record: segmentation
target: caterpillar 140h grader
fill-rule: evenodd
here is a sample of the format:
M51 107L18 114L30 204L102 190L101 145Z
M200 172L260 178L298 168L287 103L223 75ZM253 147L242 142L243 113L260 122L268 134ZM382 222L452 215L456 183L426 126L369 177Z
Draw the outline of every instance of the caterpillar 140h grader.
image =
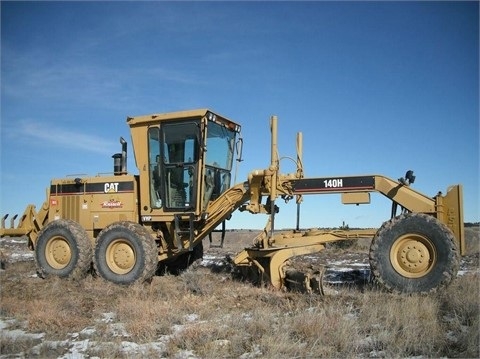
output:
M51 180L46 200L38 211L30 204L15 225L16 215L5 225L8 214L2 217L0 236L28 236L28 247L34 251L37 270L40 275L79 279L92 272L108 281L124 285L150 280L158 270L178 270L184 268L203 255L202 240L222 225L222 237L225 233L225 222L236 210L266 214L268 220L264 231L246 248L233 259L233 264L242 272L255 273L258 278L278 289L287 287L289 272L286 265L290 258L322 251L328 242L372 236L369 258L372 272L377 282L387 290L412 293L433 291L449 284L456 275L460 257L465 251L461 185L452 185L444 196L441 192L431 197L410 188L415 178L411 170L397 181L381 175L342 176L305 178L302 163L302 133L297 134L296 173L280 174L280 161L277 149L277 117L270 118L271 140L271 162L268 168L250 171L247 181L232 185L232 168L235 160L240 161L243 141L240 136L240 125L207 109L200 109L127 118L131 133L138 175L127 172L127 142L121 137L122 152L113 155L114 169L113 174L88 177L69 177ZM393 201L390 217L378 230L345 230L329 231L296 229L279 233L275 228L275 215L278 211L277 201L295 199L298 206L305 195L338 193L345 204L368 204L372 192L379 192ZM307 289L318 289L318 280L306 274L302 279Z

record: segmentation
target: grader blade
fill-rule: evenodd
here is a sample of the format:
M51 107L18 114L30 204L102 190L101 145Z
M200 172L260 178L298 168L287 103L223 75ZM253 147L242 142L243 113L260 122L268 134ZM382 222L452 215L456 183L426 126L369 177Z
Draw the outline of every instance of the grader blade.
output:
M325 271L324 266L319 270L311 273L309 272L304 272L294 269L287 269L285 272L285 279L284 279L286 288L290 291L307 292L305 293L325 295L323 283L323 279Z
M324 295L324 281L325 267L321 266L317 269L300 270L292 266L289 259L282 261L285 257L286 252L282 253L281 250L269 253L259 254L254 258L245 251L243 251L243 255L237 257L232 263L240 277L256 285L270 285L276 289L280 289L297 292Z
M254 278L257 283L268 282L276 289L290 289L312 293L325 294L324 275L326 271L325 267L315 268L309 266L300 268L294 264L294 257L300 258L304 256L321 252L327 243L363 238L371 238L376 233L376 229L341 230L327 230L313 229L305 231L280 231L269 237L270 221L263 232L255 238L253 247L246 248L234 258L233 263L240 271L246 279Z

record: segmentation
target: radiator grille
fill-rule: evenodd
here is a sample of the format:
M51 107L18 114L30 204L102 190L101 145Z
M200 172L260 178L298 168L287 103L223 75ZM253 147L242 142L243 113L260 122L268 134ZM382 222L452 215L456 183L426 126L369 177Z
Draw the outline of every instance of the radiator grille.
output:
M79 222L79 212L80 196L72 195L74 196L64 196L63 198L62 211L62 218L74 220L74 221Z

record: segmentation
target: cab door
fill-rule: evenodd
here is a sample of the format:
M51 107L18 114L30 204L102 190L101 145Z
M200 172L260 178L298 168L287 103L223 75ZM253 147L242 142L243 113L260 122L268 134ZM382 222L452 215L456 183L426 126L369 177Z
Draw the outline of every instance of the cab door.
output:
M197 192L199 149L200 126L199 121L193 121L165 123L160 128L161 138L160 160L163 171L163 176L161 176L163 204L165 211L186 211L193 212L196 210L197 196Z

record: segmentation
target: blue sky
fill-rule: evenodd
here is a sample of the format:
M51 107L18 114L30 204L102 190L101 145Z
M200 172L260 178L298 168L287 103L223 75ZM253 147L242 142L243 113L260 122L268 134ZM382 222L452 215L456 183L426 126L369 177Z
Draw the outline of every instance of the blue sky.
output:
M15 2L1 1L1 180L0 213L21 213L29 202L41 207L50 179L73 174L96 174L113 170L112 154L120 151L119 136L131 142L126 116L208 107L242 124L245 160L238 168L237 182L244 181L251 170L268 167L270 159L269 116L278 115L280 155L295 157L295 133L303 132L305 174L309 177L380 174L396 179L412 168L417 177L413 188L432 196L458 182L464 185L465 221L479 222L479 2L431 2L159 2ZM377 227L390 216L390 201L375 193L369 206L342 206L338 195L307 196L302 206L301 227L339 226L344 222L352 226ZM262 228L267 217L237 212L228 224L228 228ZM279 200L280 210L276 220L277 228L295 227L295 202L283 205ZM130 144L128 168L130 172L137 173ZM290 160L281 163L283 173L295 171Z

